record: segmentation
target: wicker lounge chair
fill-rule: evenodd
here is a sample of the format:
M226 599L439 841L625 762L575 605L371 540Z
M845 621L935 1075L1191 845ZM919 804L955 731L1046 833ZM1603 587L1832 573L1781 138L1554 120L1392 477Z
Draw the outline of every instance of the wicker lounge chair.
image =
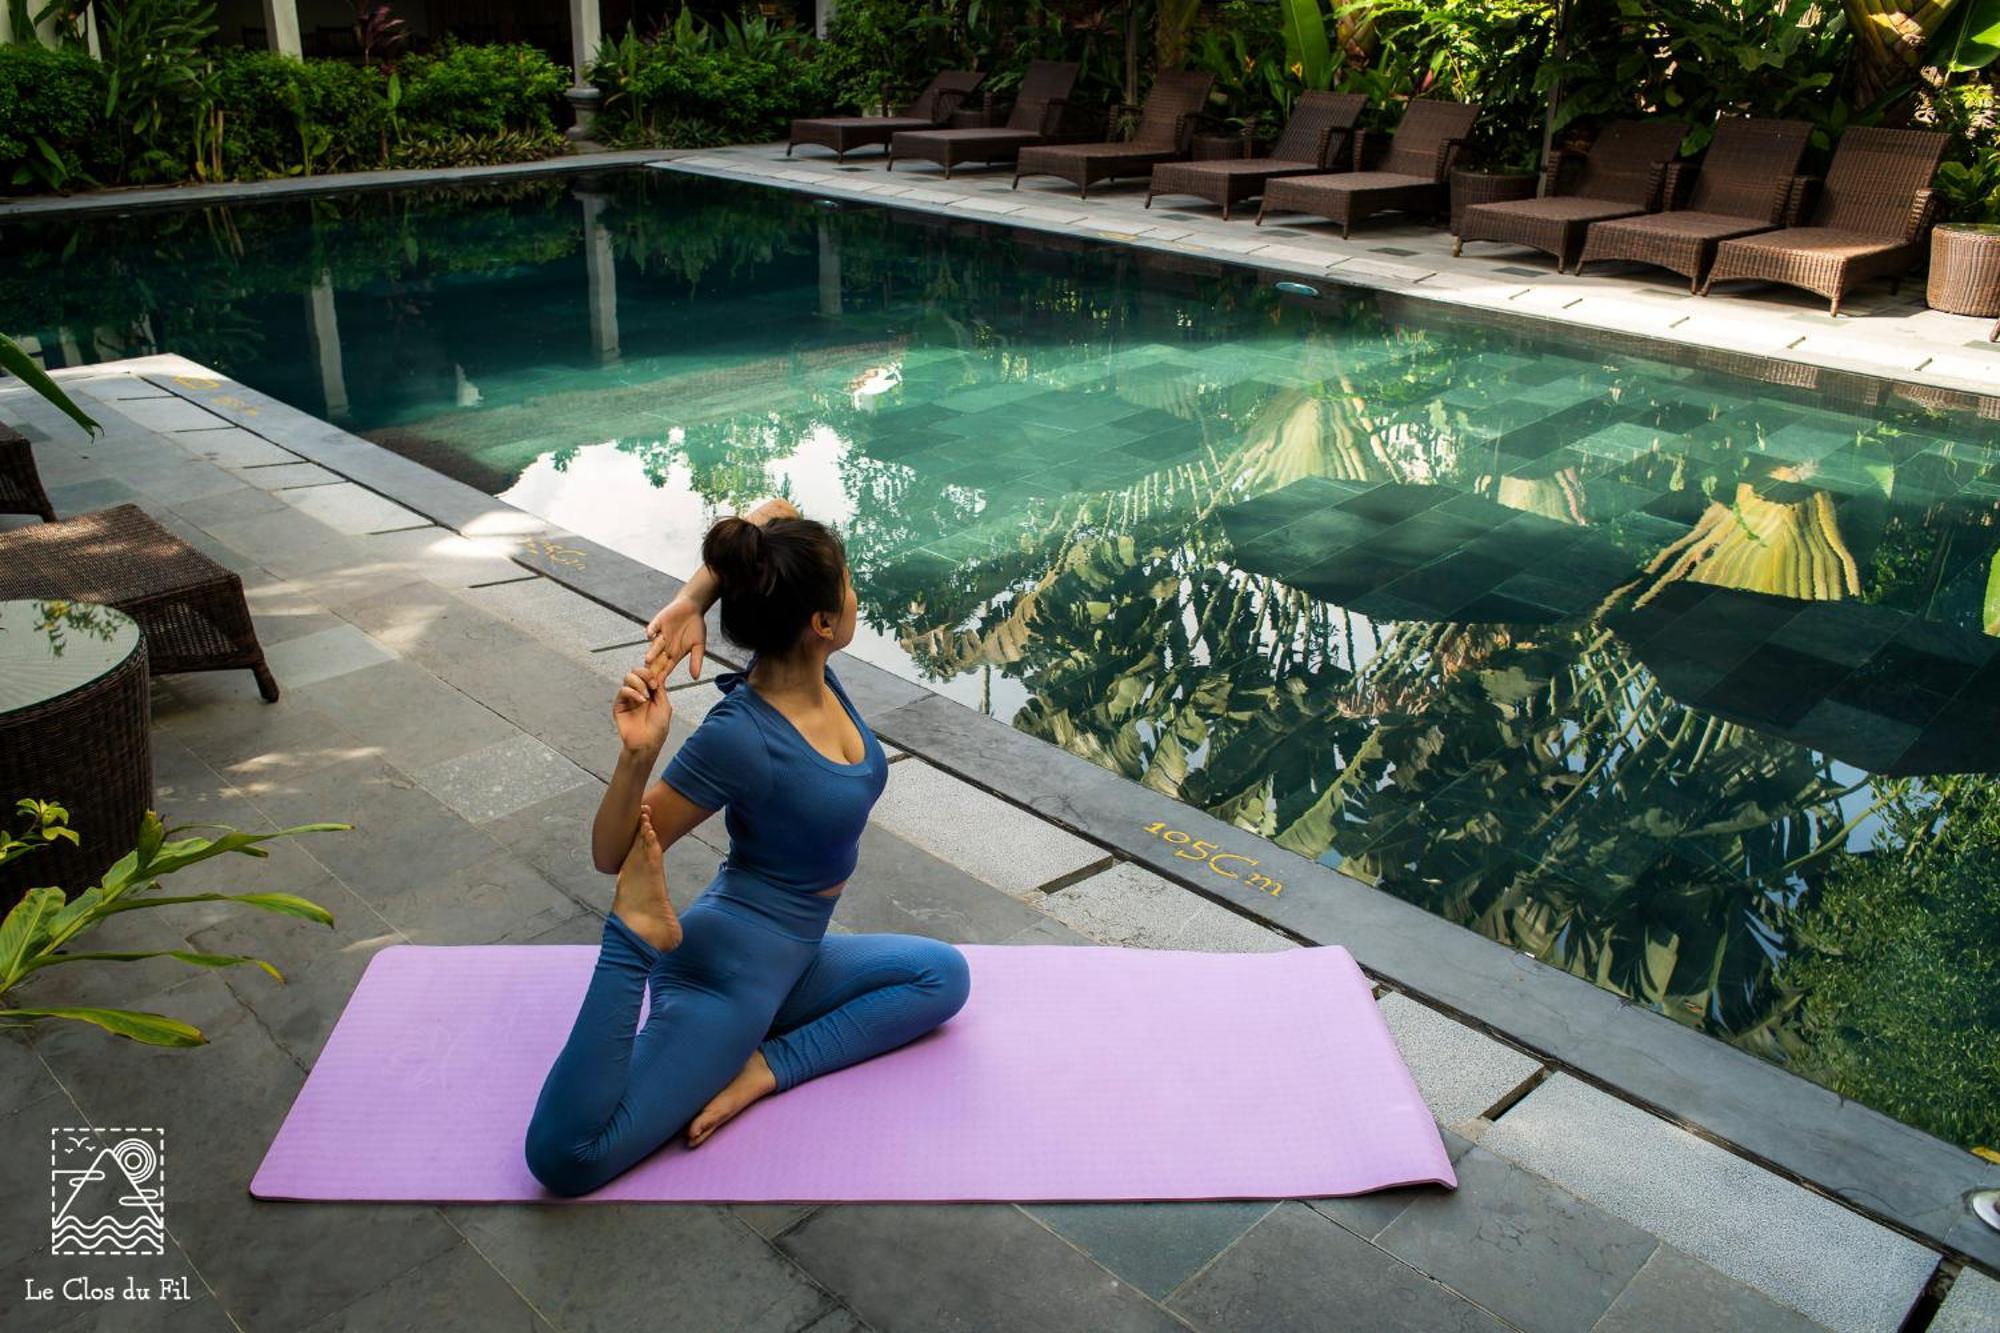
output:
M137 506L130 504L0 534L0 598L58 598L109 604L135 618L143 632L152 674L242 668L252 670L264 699L276 701L280 691L267 665L249 612L240 577L162 527Z
M1487 240L1531 247L1554 255L1558 273L1566 269L1580 249L1586 230L1594 223L1648 213L1660 206L1667 169L1677 156L1688 127L1678 120L1615 120L1600 132L1586 154L1553 151L1544 174L1542 198L1477 204L1465 209L1451 253L1459 255L1466 241Z
M1676 162L1668 168L1662 192L1670 211L1597 222L1589 227L1575 271L1595 260L1631 260L1664 267L1689 278L1691 292L1699 289L1720 241L1767 231L1786 224L1786 212L1796 192L1798 167L1811 127L1803 121L1727 118L1717 122L1715 136L1699 165ZM1672 207L1683 195L1683 184L1690 173L1695 179L1685 208Z
M1014 189L1024 175L1053 175L1076 184L1082 199L1093 182L1127 176L1150 175L1157 164L1186 156L1197 116L1205 106L1215 77L1208 72L1169 71L1160 73L1146 97L1133 137L1128 141L1108 141L1119 107L1112 108L1106 123L1107 142L1027 146L1017 154Z
M1148 209L1155 195L1193 195L1221 205L1223 219L1229 221L1234 204L1261 195L1267 182L1280 177L1324 172L1337 161L1351 161L1351 140L1355 123L1368 102L1364 95L1309 91L1301 93L1285 127L1267 157L1163 163L1154 167L1146 200Z
M975 71L951 70L939 73L911 103L890 117L829 117L792 120L786 155L790 156L794 147L802 143L832 148L842 162L847 151L870 145L887 146L895 132L944 126L963 99L975 91L986 75Z
M1033 61L1025 72L1014 105L1003 127L992 128L941 129L897 132L890 139L887 166L891 171L897 158L916 158L941 164L948 179L957 164L967 162L991 163L1012 161L1023 147L1047 142L1060 134L1069 96L1081 68L1074 62Z
M1371 150L1378 137L1364 132L1355 135L1354 171L1281 177L1267 184L1256 221L1260 225L1270 212L1294 211L1319 215L1340 223L1343 239L1349 235L1352 225L1382 211L1441 214L1448 209L1448 182L1450 169L1478 114L1478 105L1427 99L1410 101L1377 169L1370 169Z
M1824 186L1807 224L1721 242L1700 293L1706 296L1716 281L1756 279L1796 286L1830 299L1830 313L1837 315L1846 290L1878 275L1898 278L1924 257L1924 241L1935 219L1936 203L1930 184L1948 137L1944 132L1864 127L1845 130L1838 143Z
M35 514L50 522L56 519L55 511L40 479L29 440L10 428L0 424L0 514Z

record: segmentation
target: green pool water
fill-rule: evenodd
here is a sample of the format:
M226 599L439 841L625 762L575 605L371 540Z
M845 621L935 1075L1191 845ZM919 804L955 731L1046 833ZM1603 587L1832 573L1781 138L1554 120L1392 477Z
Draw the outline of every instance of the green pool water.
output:
M1959 1143L2000 1138L2000 404L1805 368L1553 330L1325 284L1317 299L1285 294L1254 272L653 171L5 229L0 312L55 365L175 350L672 573L688 573L711 517L781 492L843 532L863 610L855 652L1115 771Z

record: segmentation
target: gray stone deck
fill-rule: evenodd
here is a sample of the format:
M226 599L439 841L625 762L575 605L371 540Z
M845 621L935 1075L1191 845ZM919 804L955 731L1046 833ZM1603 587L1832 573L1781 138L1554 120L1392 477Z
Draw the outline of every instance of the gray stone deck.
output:
M1685 281L1666 271L1627 263L1596 264L1584 275L1557 274L1548 255L1496 243L1474 243L1463 256L1451 256L1452 237L1442 226L1405 224L1390 215L1356 228L1348 241L1323 219L1276 213L1260 228L1250 207L1225 223L1217 207L1187 196L1162 196L1145 209L1146 181L1138 179L1101 184L1084 200L1067 181L1030 176L1013 189L1011 167L959 168L949 181L931 163L906 161L886 172L879 154L863 150L843 164L816 149L803 148L787 159L782 144L749 145L680 154L662 168L757 182L800 191L1129 244L1268 270L1610 333L1627 334L1982 394L2000 393L2000 345L1986 341L1992 320L1945 314L1926 307L1921 273L1893 293L1886 279L1852 292L1839 318L1826 314L1826 302L1801 291L1760 284L1729 284L1707 297L1690 296Z
M289 983L241 970L194 973L174 962L75 970L43 997L158 1008L201 1025L212 1043L192 1052L154 1052L77 1027L0 1040L0 1108L10 1152L0 1186L0 1326L11 1328L421 1329L550 1328L907 1329L1918 1329L1991 1327L1998 1288L1991 1278L1403 994L1384 994L1382 1009L1451 1146L1462 1184L1342 1199L1163 1204L451 1207L258 1203L245 1186L370 956L390 943L595 943L611 885L588 865L584 833L613 750L604 705L641 635L639 625L537 574L517 535L537 528L498 504L446 526L293 453L295 425L241 425L114 365L62 375L108 430L93 443L16 385L0 388L0 417L27 427L61 513L133 501L242 574L285 699L265 706L246 672L163 678L154 685L156 787L166 815L257 828L321 818L354 822L355 832L277 843L268 862L213 863L179 877L175 889L284 887L329 905L336 930L192 906L124 916L97 947L189 946L272 958ZM832 930L915 932L962 943L1061 942L1226 950L1293 948L1297 941L901 751ZM165 1125L173 1158L166 1259L50 1258L41 1146L53 1125ZM187 1277L188 1303L27 1301L26 1290L81 1274L104 1286ZM668 852L669 884L684 905L711 873L725 833L714 820ZM682 679L672 744L687 735L713 691ZM992 840L1038 849L1033 861L987 855Z

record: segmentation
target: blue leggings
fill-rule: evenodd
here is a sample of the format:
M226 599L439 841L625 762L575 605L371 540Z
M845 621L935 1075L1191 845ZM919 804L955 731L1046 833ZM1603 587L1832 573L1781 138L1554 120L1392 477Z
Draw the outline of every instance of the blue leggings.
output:
M963 954L946 942L904 934L825 935L834 900L720 876L681 916L683 940L677 949L662 954L613 914L606 917L597 964L568 1039L546 1079L525 1136L526 1161L535 1178L555 1194L573 1196L591 1192L657 1149L690 1122L760 1048L777 1079L777 1091L902 1046L945 1022L962 1007L969 993L969 969ZM647 1022L638 1028L642 988L649 988Z

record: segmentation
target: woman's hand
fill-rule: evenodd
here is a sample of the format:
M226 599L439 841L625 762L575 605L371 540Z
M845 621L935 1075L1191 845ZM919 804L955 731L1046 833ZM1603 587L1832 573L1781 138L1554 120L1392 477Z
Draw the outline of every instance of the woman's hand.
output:
M698 602L686 596L678 596L662 609L647 626L649 642L644 666L654 680L663 684L677 663L684 657L688 659L690 679L699 679L705 648L705 629L704 610Z
M627 674L614 699L612 712L615 727L623 747L628 753L654 756L662 747L669 728L672 712L667 689L641 670Z

